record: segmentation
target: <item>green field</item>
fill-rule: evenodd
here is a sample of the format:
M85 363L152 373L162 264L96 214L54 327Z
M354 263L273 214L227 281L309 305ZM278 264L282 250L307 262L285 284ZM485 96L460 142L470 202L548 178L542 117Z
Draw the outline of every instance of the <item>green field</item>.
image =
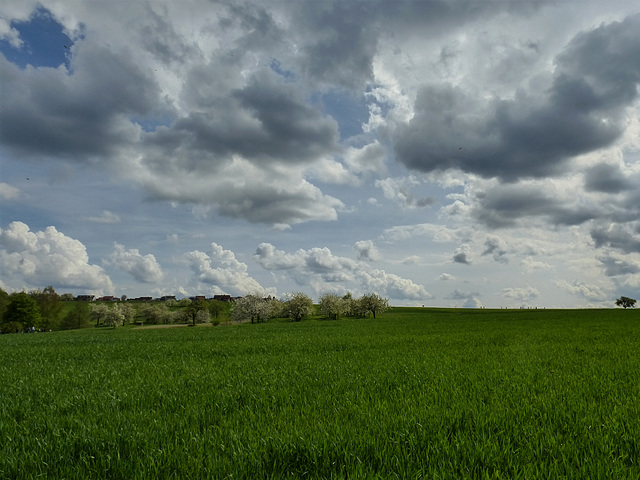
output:
M299 323L277 322L210 327L154 329L119 328L0 336L0 478L111 479L162 478L395 478L406 479L561 478L640 479L640 312L617 310L471 310L394 308L375 319L307 320Z

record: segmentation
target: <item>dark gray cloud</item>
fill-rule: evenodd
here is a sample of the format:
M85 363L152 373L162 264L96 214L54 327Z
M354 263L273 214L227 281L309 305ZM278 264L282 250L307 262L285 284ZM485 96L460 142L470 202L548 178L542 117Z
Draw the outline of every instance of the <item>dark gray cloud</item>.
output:
M338 128L334 120L308 105L295 85L279 82L266 73L259 78L253 78L245 88L227 92L221 91L213 97L208 97L209 107L196 110L179 119L170 128L162 128L148 135L146 141L151 148L160 150L159 154L151 156L145 160L152 165L170 163L172 167L189 171L201 169L205 171L224 163L234 155L258 162L267 161L294 163L307 163L337 150Z
M0 82L3 86L0 108L0 142L20 156L31 157L61 157L81 161L88 157L107 155L119 146L132 140L128 116L143 117L152 113L157 106L162 104L157 84L135 61L131 54L127 52L116 54L107 48L87 42L77 45L78 53L71 63L72 70L44 68L20 70L0 55Z
M304 54L301 59L301 70L312 79L349 88L362 87L366 81L371 80L373 76L373 58L377 48L377 30L375 26L376 9L364 2L356 1L347 2L306 2L299 16L305 26L309 26L310 40L302 48Z
M634 229L634 224L620 225L622 224L612 224L607 227L599 226L592 228L590 234L595 244L596 248L608 247L616 249L626 253L640 252L640 225L636 224Z
M622 172L618 166L604 163L600 163L586 171L585 176L585 190L608 193L618 193L633 188L633 184L627 176Z
M480 192L476 194L477 205L473 209L474 216L481 222L491 228L500 228L513 226L528 217L541 217L546 219L554 225L578 225L601 215L600 211L584 206L568 206L544 191L539 186L513 185L506 185Z
M600 261L604 268L605 275L612 277L632 274L636 274L640 272L640 265L635 262L629 261L626 259L621 259L611 255L605 254L597 257L598 261Z
M482 253L483 256L487 255L491 255L493 259L497 262L504 263L508 263L507 252L505 244L499 237L491 236L486 238L484 246L486 247Z
M286 9L292 11L295 25L300 34L301 54L298 59L300 69L312 81L349 88L361 88L373 79L373 61L381 42L392 39L402 45L403 40L418 37L429 39L461 29L470 22L503 12L515 15L529 14L551 1L528 2L512 1L447 1L443 0L390 2L385 0L356 0L344 1L329 0L323 1L284 3Z
M470 249L467 244L463 244L458 248L455 251L453 255L453 262L468 265L471 263L470 256Z
M129 21L131 31L137 33L137 40L144 49L153 55L155 59L163 65L182 64L188 59L193 57L201 51L198 46L191 43L176 31L170 20L166 6L156 4L154 9L148 4L144 4L144 14Z
M410 168L425 172L457 169L487 177L497 177L509 181L527 177L545 177L565 172L572 157L606 147L619 137L624 129L623 108L637 98L637 84L640 79L640 37L636 33L640 27L640 16L632 16L623 21L601 26L594 30L577 35L556 59L556 69L548 90L544 92L519 91L514 99L502 99L485 102L452 85L429 85L422 88L415 101L415 115L409 123L401 127L395 140L395 149L398 160Z

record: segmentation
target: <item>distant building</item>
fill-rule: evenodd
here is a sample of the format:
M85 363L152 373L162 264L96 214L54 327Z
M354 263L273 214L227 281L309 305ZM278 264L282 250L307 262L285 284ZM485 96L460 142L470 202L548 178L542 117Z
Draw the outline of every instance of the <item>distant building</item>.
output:
M96 301L115 302L120 301L120 298L113 296L104 296L96 299Z
M176 296L174 295L166 295L161 297L160 296L159 300L162 301L176 300Z
M75 297L75 300L78 301L92 302L94 300L95 296L96 295L79 295Z
M232 301L232 297L230 295L226 295L220 294L219 295L215 295L213 296L213 300L228 302Z
M140 297L132 299L132 301L151 301L154 299L151 297Z

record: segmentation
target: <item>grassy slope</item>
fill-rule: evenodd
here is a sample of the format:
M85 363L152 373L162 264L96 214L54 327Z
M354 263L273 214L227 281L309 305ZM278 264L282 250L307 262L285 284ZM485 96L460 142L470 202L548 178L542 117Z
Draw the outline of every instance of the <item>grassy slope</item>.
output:
M267 478L639 478L640 422L640 319L636 311L606 310L464 310L395 308L376 319L257 324L202 329L116 330L95 329L0 337L0 478L32 478L40 474L55 478Z

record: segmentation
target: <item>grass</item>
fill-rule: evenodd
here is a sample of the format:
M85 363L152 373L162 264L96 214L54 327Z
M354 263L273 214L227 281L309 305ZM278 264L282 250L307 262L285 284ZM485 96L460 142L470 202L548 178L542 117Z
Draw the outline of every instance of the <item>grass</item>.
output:
M40 334L0 336L0 478L122 478L428 478L432 479L567 478L640 478L640 318L635 310L472 310L395 308L377 318L236 325L213 328L139 329L98 329Z

